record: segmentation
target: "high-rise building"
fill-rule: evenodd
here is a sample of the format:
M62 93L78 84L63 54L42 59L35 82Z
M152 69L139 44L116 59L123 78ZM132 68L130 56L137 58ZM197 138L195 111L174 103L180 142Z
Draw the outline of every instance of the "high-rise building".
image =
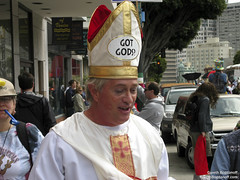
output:
M176 63L177 51L175 50L168 50L168 48L165 52L166 56L165 59L167 62L167 67L164 73L160 83L162 84L167 83L176 83L177 81L177 71L176 67L177 67Z
M233 49L233 55L235 55L238 50L239 52L240 48L240 7L240 3L231 3L233 4L228 4L226 9L224 11L221 16L218 17L217 22L217 36L219 37L220 41L229 41L230 43L230 45Z

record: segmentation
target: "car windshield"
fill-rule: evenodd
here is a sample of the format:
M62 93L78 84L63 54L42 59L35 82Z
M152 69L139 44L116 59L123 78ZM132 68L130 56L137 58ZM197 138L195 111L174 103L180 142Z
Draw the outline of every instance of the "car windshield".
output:
M240 116L240 105L239 107L240 101L240 96L239 98L233 97L221 97L223 98L219 98L217 102L216 107L215 109L211 109L211 113L210 111L211 116L215 116L219 117L224 116Z
M170 92L166 101L166 105L176 105L177 102L179 97L182 96L187 96L191 94L191 93L195 91L195 89L190 89L192 90L188 89L184 89L184 91L172 91Z

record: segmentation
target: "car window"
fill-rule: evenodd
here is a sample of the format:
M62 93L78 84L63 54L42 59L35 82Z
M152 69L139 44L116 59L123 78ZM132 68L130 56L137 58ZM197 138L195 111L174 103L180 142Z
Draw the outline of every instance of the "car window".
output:
M177 102L179 97L181 96L185 96L189 95L196 90L192 89L194 90L188 90L184 89L184 91L171 91L168 96L166 101L166 105L175 105Z
M175 113L179 114L180 113L184 113L184 108L188 98L186 97L180 97L177 102L176 108L175 109Z
M239 107L240 101L240 96L239 98L233 97L221 97L223 98L219 98L217 102L216 107L215 109L211 109L211 112L210 112L212 116L239 116L240 114L240 105Z
M163 88L162 95L162 96L166 96L168 91L170 90L170 87L166 88Z

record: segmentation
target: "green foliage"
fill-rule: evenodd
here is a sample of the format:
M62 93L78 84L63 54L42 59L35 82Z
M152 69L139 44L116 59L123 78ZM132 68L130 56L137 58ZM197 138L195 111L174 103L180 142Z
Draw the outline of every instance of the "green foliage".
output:
M167 65L167 63L165 59L166 58L162 58L158 55L156 55L152 61L150 66L148 70L148 81L154 81L159 83L162 77L162 75L166 69ZM159 61L159 65L158 63Z
M164 0L160 3L149 3L151 2L141 3L142 8L145 12L145 22L143 28L143 45L140 59L143 71L143 73L147 73L151 61L155 55L155 54L159 54L162 49L177 49L181 50L187 47L191 40L196 36L199 29L201 19L215 19L223 12L226 7L225 0Z
M89 78L85 73L83 76L83 84L84 86Z
M169 49L177 49L181 51L184 47L185 49L191 41L196 35L199 29L201 20L196 20L196 21L191 23L188 21L183 24L182 31L179 31L174 34L170 39L167 46L168 46Z
M240 51L237 51L237 52L234 57L233 63L235 64L239 64L240 62Z

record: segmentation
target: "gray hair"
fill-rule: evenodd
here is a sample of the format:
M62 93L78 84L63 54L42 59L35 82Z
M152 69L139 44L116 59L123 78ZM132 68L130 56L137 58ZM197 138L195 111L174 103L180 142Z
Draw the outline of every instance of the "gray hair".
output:
M99 92L101 91L104 84L108 81L107 79L91 78L86 82L86 92L87 100L91 103L93 100L93 98L88 88L88 85L91 84L95 85L95 89Z

